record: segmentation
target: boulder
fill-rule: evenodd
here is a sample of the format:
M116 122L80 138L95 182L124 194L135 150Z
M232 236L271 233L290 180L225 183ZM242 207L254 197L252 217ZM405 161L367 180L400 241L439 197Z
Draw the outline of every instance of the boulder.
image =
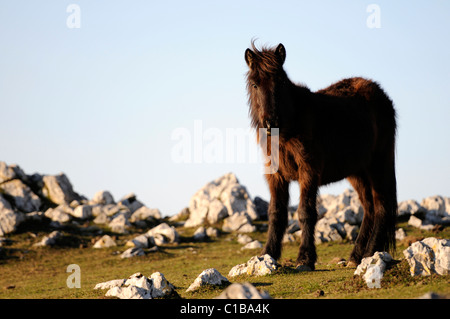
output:
M95 204L107 205L110 204L115 204L115 202L113 196L109 191L103 190L96 193L95 193L92 199L92 203Z
M82 219L88 219L92 217L93 216L92 209L93 211L93 206L91 205L80 205L73 209L72 214L74 217Z
M417 217L424 217L428 211L416 201L411 199L412 200L407 200L403 201L398 204L398 218L407 217L414 215Z
M252 241L248 243L244 246L240 249L242 250L251 249L260 249L264 246L257 240L253 240L255 241Z
M118 212L112 219L109 223L108 226L112 229L110 230L116 233L123 234L128 233L128 229L131 225L128 220L128 213Z
M131 213L133 213L144 205L143 203L138 200L136 195L134 193L130 193L122 198L119 203L119 205L127 206Z
M93 248L107 248L117 246L117 245L113 239L108 235L103 235L93 246Z
M220 221L224 218L232 215L236 213L245 214L252 220L259 218L255 207L245 187L239 183L235 175L231 173L229 173L207 184L197 191L191 198L189 204L189 217L185 224L185 227L195 227L207 222L212 224Z
M360 264L355 271L354 275L362 276L366 283L369 288L381 288L381 280L388 264L392 261L392 257L389 253L385 252L376 252L373 256L369 257L363 258Z
M166 223L162 223L157 226L149 230L146 234L146 236L151 236L156 238L159 236L157 235L162 235L164 239L164 243L178 243L179 241L179 235L178 233L173 226L170 226Z
M54 208L49 208L45 211L44 216L50 219L55 222L62 223L66 223L71 221L73 216L73 208L66 204L61 204Z
M43 176L44 187L42 191L43 195L51 201L56 204L70 204L72 201L80 199L80 196L74 192L73 188L69 180L65 174L61 173L57 175L49 175Z
M12 204L19 210L25 213L36 211L38 211L42 203L40 199L28 186L18 179L14 179L0 184L0 191L12 198Z
M158 272L154 272L149 278L139 273L132 274L128 279L117 279L97 284L93 289L109 289L104 296L116 297L122 299L147 299L168 297L175 292L173 285L168 282L162 273Z
M434 273L441 275L449 274L450 268L450 240L446 239L439 239L432 237L428 237L421 241L415 242L402 252L409 264L411 276L428 276Z
M204 241L207 237L206 231L205 227L201 226L195 231L193 235L193 239L196 241Z
M3 183L10 180L17 179L22 179L26 176L22 169L17 165L14 164L8 165L4 162L0 160L0 183Z
M253 225L252 225L250 217L246 214L242 213L235 213L225 219L222 228L223 231L228 232L236 231L242 233L247 233L254 232L257 228Z
M19 224L25 220L25 214L13 210L9 202L3 197L0 192L0 236L4 236L6 234L14 232Z
M253 240L249 235L243 234L238 234L237 239L238 243L245 245L253 241Z
M53 232L48 235L49 236L44 236L40 242L33 245L33 246L38 247L50 246L54 246L57 242L62 236L62 233L58 231L53 231Z
M120 257L123 259L125 258L129 258L139 256L143 256L145 255L145 251L140 247L133 247L126 250L122 253Z
M148 248L154 246L155 244L154 238L150 236L151 237L144 235L146 234L142 234L140 235L135 237L134 239L127 241L126 246L132 247L143 248Z
M335 218L329 217L324 217L318 221L316 225L315 234L315 241L317 245L324 242L336 241L340 241L348 235L345 230L344 225Z
M215 298L218 299L271 299L270 295L265 291L260 291L253 286L252 284L248 283L233 283L224 290L220 295Z
M234 266L229 272L228 277L233 277L241 275L257 276L261 276L269 274L274 272L277 268L277 264L275 260L267 254L263 256L255 256L251 258L248 262Z
M201 287L207 285L221 285L229 283L228 279L220 274L220 272L213 268L211 268L203 271L195 280L189 287L186 291L187 292L191 292L197 290Z
M137 222L138 221L153 221L161 219L161 213L159 209L152 209L145 206L142 206L133 212L131 216L129 221L133 223Z

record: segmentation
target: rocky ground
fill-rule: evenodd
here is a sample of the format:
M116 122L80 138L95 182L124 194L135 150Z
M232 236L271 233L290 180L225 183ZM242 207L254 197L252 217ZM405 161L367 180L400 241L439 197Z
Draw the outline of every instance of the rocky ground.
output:
M176 228L194 228L193 240L200 242L217 237L222 233L236 233L243 249L261 249L262 243L251 238L252 233L265 230L267 223L258 222L267 219L267 202L259 197L252 198L244 185L240 184L236 176L230 172L210 182L193 194L188 205L176 215L169 218L162 218L161 213L157 208L151 208L142 203L135 194L131 193L116 201L108 190L98 191L91 200L76 192L65 174L53 175L27 174L17 165L0 162L0 259L11 235L24 224L31 225L36 228L43 227L50 231L35 243L33 247L52 247L66 240L64 230L74 227L96 240L91 247L100 249L118 245L111 234L126 234L131 236L125 243L125 250L119 255L122 259L145 255L158 250L161 245L179 243L180 237ZM349 189L338 195L320 195L318 203L319 220L316 227L316 244L355 240L363 217L363 210L355 192ZM410 266L411 276L448 275L450 268L450 241L446 239L429 238L412 243L403 253ZM450 224L450 198L438 195L424 198L421 202L410 200L399 203L399 220L407 221L408 225L423 230L440 230ZM122 298L151 298L174 295L176 290L159 271L148 278L138 272L125 279L111 278L112 282L100 283L96 289L107 289L106 295ZM255 256L245 264L234 266L227 275L230 279L236 275L266 275L277 269L276 263L268 256ZM386 267L383 263L389 263L392 258L381 253L366 261L354 275L362 275L369 285L381 277ZM192 291L206 284L222 285L228 280L214 268L204 270L188 289ZM222 293L221 297L250 296L257 298L269 297L262 292L257 293L250 285L232 285ZM289 225L284 239L287 243L296 241L301 233L296 214L296 207L289 207ZM403 229L399 228L396 235L399 241L407 236Z

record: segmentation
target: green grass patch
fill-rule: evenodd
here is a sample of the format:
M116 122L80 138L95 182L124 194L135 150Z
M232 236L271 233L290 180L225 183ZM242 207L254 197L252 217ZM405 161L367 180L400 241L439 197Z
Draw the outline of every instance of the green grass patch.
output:
M121 259L119 254L128 249L124 245L127 240L134 238L137 234L115 235L119 246L106 249L93 249L93 243L101 236L72 229L62 230L64 236L60 246L53 248L32 246L51 231L31 231L27 230L7 236L11 243L0 248L0 298L104 298L105 291L93 289L96 284L107 280L126 278L138 271L149 277L153 272L159 271L175 286L179 297L195 299L214 298L222 292L225 286L219 287L208 286L188 294L186 290L200 273L207 268L215 268L225 277L233 266L247 261L253 256L259 254L260 250L241 250L242 245L236 242L236 234L222 234L219 238L200 243L192 241L193 229L176 228L182 238L179 244L164 245L159 251L150 253L145 256ZM410 227L404 223L399 225L404 228L408 235L407 239L397 243L397 252L394 256L399 262L386 271L380 289L369 289L361 278L353 275L354 269L343 267L331 262L335 257L347 259L353 247L352 243L347 241L321 244L317 246L318 260L315 272L299 272L295 270L295 261L298 250L298 243L285 244L282 256L279 261L280 267L274 274L261 277L242 276L229 279L233 282L250 282L259 289L266 290L274 298L292 299L307 298L416 298L430 291L446 295L450 294L449 276L410 277L409 265L403 258L402 251L413 241L432 236L440 238L450 238L449 228L440 229L435 232L426 232ZM81 288L68 288L66 282L69 275L66 271L69 264L78 264L81 270ZM263 242L266 238L266 232L257 232L249 235Z

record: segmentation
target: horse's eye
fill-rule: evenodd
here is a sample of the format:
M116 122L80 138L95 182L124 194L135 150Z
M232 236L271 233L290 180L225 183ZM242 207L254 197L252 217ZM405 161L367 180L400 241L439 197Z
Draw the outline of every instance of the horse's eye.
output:
M258 85L254 84L251 86L255 89L258 87L256 86Z

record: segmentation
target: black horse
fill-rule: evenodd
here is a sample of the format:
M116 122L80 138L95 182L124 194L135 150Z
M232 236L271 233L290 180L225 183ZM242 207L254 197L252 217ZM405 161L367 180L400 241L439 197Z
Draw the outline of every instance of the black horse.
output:
M274 128L279 128L278 170L272 174L265 174L271 195L269 207L269 222L268 239L262 252L276 259L280 258L282 241L288 221L287 212L289 197L289 182L298 181L300 188L300 203L298 207L298 214L302 236L297 261L299 269L314 270L317 257L314 242L315 225L318 217L316 204L319 187L342 179L347 178L357 192L364 209L364 218L349 261L353 264L359 264L363 257L371 256L377 251L395 251L395 228L397 209L395 162L396 114L391 100L376 82L357 77L342 80L324 89L314 92L302 85L297 85L290 81L283 67L286 56L286 49L281 43L275 48L257 49L252 41L252 48L245 51L245 60L249 68L247 75L247 87L249 100L251 123L256 130ZM267 141L274 137L268 136Z

